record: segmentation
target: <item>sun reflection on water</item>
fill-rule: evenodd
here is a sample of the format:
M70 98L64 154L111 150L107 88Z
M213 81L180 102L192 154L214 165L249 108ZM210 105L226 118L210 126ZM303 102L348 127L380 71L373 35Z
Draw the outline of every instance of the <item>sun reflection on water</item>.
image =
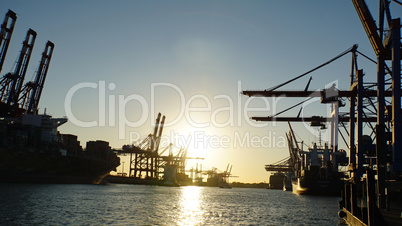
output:
M202 208L202 187L190 186L181 187L181 191L182 191L180 199L180 207L178 219L178 225L199 225L203 223L203 218L204 212Z

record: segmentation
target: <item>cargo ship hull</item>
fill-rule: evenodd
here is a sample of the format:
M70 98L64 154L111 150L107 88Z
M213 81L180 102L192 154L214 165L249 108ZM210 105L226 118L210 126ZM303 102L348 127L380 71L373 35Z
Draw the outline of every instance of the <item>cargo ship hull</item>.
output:
M340 194L341 188L341 184L339 180L308 180L301 178L293 178L292 183L292 191L297 194L319 195L332 196L339 196Z
M35 172L19 172L4 170L0 170L0 177L1 181L6 182L29 183L36 183L59 184L101 184L103 178L108 174L97 176L81 176L62 174L39 173Z
M102 179L118 166L119 162L115 161L113 162L82 157L66 156L25 151L10 150L6 150L0 150L0 181L5 182L17 182L40 183L52 183L75 184L98 184L102 182Z
M282 173L276 173L272 175L271 174L269 181L269 189L283 189L284 191L285 187L286 179L286 175Z

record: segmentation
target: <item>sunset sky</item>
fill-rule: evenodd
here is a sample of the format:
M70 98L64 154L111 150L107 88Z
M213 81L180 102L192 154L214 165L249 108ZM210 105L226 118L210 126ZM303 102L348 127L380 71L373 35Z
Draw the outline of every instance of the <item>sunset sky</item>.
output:
M329 60L357 43L360 51L375 59L375 55L351 1L347 0L333 1L306 0L302 1L131 1L25 1L1 0L0 5L1 23L9 8L17 13L18 17L5 63L1 75L11 71L21 48L21 44L29 28L35 30L38 34L25 81L32 80L47 39L56 44L40 104L40 112L45 111L54 117L69 117L69 122L58 129L63 133L78 135L82 145L91 140L104 140L110 142L110 146L117 149L133 141L138 142L153 131L153 123L159 111L167 117L162 149L171 142L177 147L188 146L190 156L204 157L205 161L199 161L204 170L215 167L223 171L229 163L233 166L232 174L238 176L230 181L253 182L268 181L268 175L263 166L282 159L289 155L284 135L288 130L287 123L258 123L248 119L252 116L270 116L304 99L289 99L251 98L239 94L243 90L264 90L293 78ZM310 90L321 89L333 82L337 82L341 90L349 90L351 55L346 56L313 74ZM295 124L293 129L306 144L318 141L316 130ZM359 64L366 74L365 81L374 81L377 66L360 57ZM303 114L307 116L327 112L328 106L319 104L319 100L305 107ZM281 88L290 90L305 89L309 76ZM367 0L373 16L377 21L378 1ZM391 11L394 17L402 16L402 7L391 2ZM284 115L296 116L300 108L296 108ZM187 169L194 167L197 161L188 161ZM127 172L129 159L122 157Z

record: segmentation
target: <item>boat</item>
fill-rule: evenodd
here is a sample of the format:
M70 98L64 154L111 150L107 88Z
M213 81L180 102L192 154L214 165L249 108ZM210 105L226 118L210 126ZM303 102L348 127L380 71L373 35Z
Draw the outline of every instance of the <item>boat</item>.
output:
M229 164L228 163L226 170L221 173L218 173L218 171L216 168L212 168L212 170L207 171L208 176L206 186L210 186L228 189L232 188L232 187L229 183L229 177L237 177L231 175L232 166Z
M346 177L344 172L339 171L339 166L344 166L348 164L348 159L344 150L338 150L330 149L326 143L324 146L318 146L315 142L312 147L307 150L303 150L303 144L299 148L299 144L289 123L290 131L287 137L289 146L290 158L290 164L292 171L292 176L291 180L292 184L292 192L299 194L324 195L332 196L339 195L343 185L342 178Z
M277 173L272 174L269 179L269 185L268 189L284 189L285 179L286 181L286 176L285 174L281 172L277 172Z
M28 82L23 85L37 33L29 28L13 72L6 73L0 80L0 181L54 183L81 183L98 184L111 170L115 170L120 164L120 160L106 141L93 141L87 142L86 151L83 150L76 136L71 134L62 134L56 129L67 122L67 118L54 118L44 113L38 115L38 107L55 45L50 40L46 43L34 80ZM17 17L16 13L9 10L1 27L0 48L3 52L0 57L1 66L4 61Z
M219 186L219 188L230 189L233 187L228 184L229 183L223 182L225 183L220 183Z
M56 129L61 125L67 122L67 118L53 118L49 115L43 114L39 115L31 114L26 114L16 118L0 118L0 180L4 182L54 183L83 184L97 184L101 183L103 178L120 165L120 160L109 146L108 142L104 141L91 141L87 143L87 147L84 151L75 135L67 134L62 134Z

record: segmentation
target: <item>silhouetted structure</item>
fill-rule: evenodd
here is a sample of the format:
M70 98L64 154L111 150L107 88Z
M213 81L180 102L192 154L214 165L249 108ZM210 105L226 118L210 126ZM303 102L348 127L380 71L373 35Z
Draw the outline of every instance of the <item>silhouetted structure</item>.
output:
M153 134L149 134L146 139L145 139L137 145L124 145L122 149L117 152L120 154L129 154L130 156L129 177L136 179L157 180L161 180L163 181L162 185L174 185L180 182L188 184L189 182L189 178L185 173L185 167L187 159L202 159L204 158L192 157L187 157L187 148L181 148L175 155L173 152L173 144L169 145L160 152L159 153L159 148L165 120L165 116L162 116L160 112L156 119L155 126ZM166 156L162 155L169 149L169 154ZM137 183L144 183L140 181ZM139 180L132 180L137 181Z
M53 42L47 42L34 80L23 85L29 62L36 38L36 32L29 28L13 72L5 74L0 81L0 181L56 183L100 183L103 178L120 164L120 160L106 142L95 142L94 146L89 145L89 152L83 152L76 135L63 135L58 132L58 127L67 122L67 118L54 118L46 114L38 114L38 108L54 47ZM13 30L16 18L15 13L10 10L6 15L0 34L0 70L4 61ZM101 143L100 147L96 146Z
M390 12L390 1L379 0L379 14L378 27L374 20L364 0L352 0L359 17L377 57L376 61L372 60L357 50L357 46L353 47L329 61L293 79L268 90L260 91L244 91L244 95L255 96L274 96L280 93L291 96L311 96L307 101L315 96L320 96L323 103L334 103L333 112L331 118L324 118L320 116L312 117L299 117L300 111L298 117L276 117L280 114L294 107L289 108L271 117L252 117L256 120L267 121L310 121L313 125L326 121L331 123L332 132L330 148L337 151L337 140L339 134L349 150L349 177L345 182L345 186L343 190L341 206L343 212L339 214L352 224L384 225L383 215L387 215L386 222L393 218L388 214L401 207L392 203L396 199L401 199L400 192L402 185L402 152L401 97L401 29L400 18L393 19ZM309 83L304 91L293 92L289 91L279 92L276 89L306 75L339 58L348 52L352 52L352 62L350 82L350 91L335 90L329 99L324 92L311 92L307 91ZM373 83L363 82L364 76L363 70L358 68L357 59L358 54L377 64L377 81ZM341 115L337 109L343 105L340 101L346 98L349 102L349 112ZM387 66L387 61L391 61L391 67ZM400 212L397 211L398 216L400 224ZM348 122L348 127L344 122Z

